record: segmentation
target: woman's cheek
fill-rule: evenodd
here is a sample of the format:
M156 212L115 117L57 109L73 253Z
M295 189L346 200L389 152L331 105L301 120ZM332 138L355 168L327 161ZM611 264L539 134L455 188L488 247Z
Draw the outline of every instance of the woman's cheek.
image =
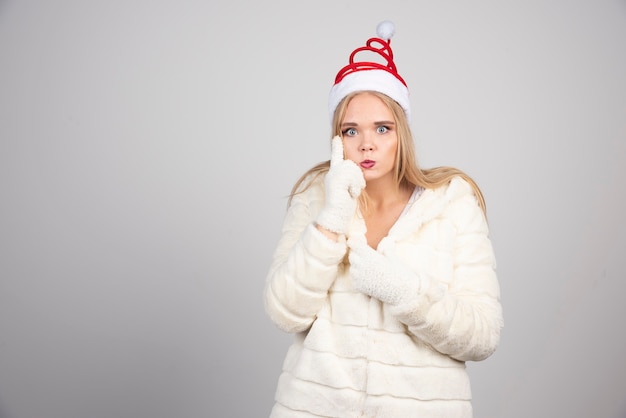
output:
M350 145L346 144L344 144L344 158L347 159L351 160L356 163L358 164L360 162L358 152L355 152Z

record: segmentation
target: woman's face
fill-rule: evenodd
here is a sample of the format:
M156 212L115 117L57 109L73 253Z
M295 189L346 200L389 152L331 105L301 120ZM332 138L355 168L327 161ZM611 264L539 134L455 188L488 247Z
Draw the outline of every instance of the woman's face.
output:
M341 124L345 158L353 161L361 167L366 181L393 180L393 173L398 143L395 123L392 112L381 99L369 93L361 93L354 97L348 104L344 118Z

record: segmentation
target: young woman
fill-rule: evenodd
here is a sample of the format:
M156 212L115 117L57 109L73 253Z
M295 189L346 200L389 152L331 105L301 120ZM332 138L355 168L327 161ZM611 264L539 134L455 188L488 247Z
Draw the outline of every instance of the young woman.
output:
M503 321L492 247L488 235L483 198L476 184L464 173L448 166L424 171L417 166L408 120L410 109L407 88L395 67L389 41L394 28L387 22L378 26L378 38L373 38L351 55L349 64L340 71L330 95L333 135L330 160L307 171L294 186L281 236L269 272L264 294L266 309L271 319L283 330L295 334L295 339L287 354L276 392L272 418L352 417L472 417L471 392L464 362L483 360L492 354L498 345ZM384 57L386 64L355 61L356 53L368 51Z

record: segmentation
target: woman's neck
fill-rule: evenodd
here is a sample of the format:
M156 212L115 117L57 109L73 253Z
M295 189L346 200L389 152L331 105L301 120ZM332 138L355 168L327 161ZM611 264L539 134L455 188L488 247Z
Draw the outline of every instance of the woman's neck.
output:
M373 182L369 181L365 189L367 193L369 203L368 205L370 209L375 211L384 210L390 206L394 206L400 203L405 205L411 195L412 191L402 185L398 186L392 181L381 181Z
M361 211L366 225L366 238L369 246L376 249L380 241L387 236L391 228L400 216L410 198L412 191L407 187L398 186L393 182L381 183L383 182L369 182L366 187L367 196L365 204Z

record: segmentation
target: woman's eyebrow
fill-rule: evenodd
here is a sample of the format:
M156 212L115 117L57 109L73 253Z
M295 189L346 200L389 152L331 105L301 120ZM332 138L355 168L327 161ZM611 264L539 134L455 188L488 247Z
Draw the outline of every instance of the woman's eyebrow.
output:
M372 124L376 125L395 125L395 123L396 122L383 120L384 121L377 121ZM343 127L348 127L358 126L358 124L354 122L344 122L340 125Z

